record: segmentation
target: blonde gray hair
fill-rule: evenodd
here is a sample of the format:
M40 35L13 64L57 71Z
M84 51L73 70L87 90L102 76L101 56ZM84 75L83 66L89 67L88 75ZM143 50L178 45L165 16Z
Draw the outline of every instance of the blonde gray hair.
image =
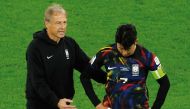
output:
M66 15L66 12L64 8L59 4L53 4L49 6L48 7L45 11L44 15L44 19L45 21L49 21L50 20L52 15L54 15L58 13L62 13Z

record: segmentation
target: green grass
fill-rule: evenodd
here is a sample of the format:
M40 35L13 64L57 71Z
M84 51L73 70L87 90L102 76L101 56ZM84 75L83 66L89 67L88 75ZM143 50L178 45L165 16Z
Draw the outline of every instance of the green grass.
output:
M189 87L190 87L189 72L190 58L187 57L190 55L190 50L188 50L190 46L189 36L190 34L190 13L189 15L190 10L189 5L190 5L190 1L186 0L173 0L171 1L161 0L96 0L92 1L88 0L42 0L37 1L27 0L8 0L4 1L0 0L0 5L0 61L0 109L25 109L25 84L26 74L25 53L27 45L31 41L33 32L37 31L43 27L43 13L45 8L51 3L55 2L63 4L68 13L68 29L67 34L73 37L80 45L88 55L92 57L97 52L99 48L111 43L114 42L114 36L117 26L124 23L132 23L136 25L138 32L139 42L150 50L156 53L160 59L162 64L170 79L171 83L171 87L163 108L164 109L189 109L188 99L190 98L190 94ZM79 80L79 73L75 71L74 75L76 93L74 99L74 104L80 109L92 109L94 108L86 96ZM157 83L150 74L147 83L149 88L150 96L150 105L154 100L158 87ZM102 98L104 94L104 86L93 82L97 94Z

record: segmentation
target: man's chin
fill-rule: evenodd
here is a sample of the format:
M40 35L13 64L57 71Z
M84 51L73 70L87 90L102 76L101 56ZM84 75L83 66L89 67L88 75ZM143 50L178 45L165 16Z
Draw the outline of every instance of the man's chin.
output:
M65 34L59 34L58 37L61 38L65 37Z

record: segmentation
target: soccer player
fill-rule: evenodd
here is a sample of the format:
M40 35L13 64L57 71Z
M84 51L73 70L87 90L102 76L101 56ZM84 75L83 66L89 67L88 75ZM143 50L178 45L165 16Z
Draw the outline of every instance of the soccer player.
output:
M131 24L125 24L118 27L115 37L115 43L106 47L102 48L91 60L91 64L94 69L101 69L102 66L104 66L107 73L107 80L105 84L106 94L103 101L103 106L112 108L113 109L148 109L151 107L151 109L160 109L164 102L170 86L170 83L167 74L163 70L160 61L156 55L137 43L137 32L135 26ZM148 102L148 90L146 84L146 80L149 73L153 75L157 82L160 86L158 90L157 97L155 98L154 105L150 106Z

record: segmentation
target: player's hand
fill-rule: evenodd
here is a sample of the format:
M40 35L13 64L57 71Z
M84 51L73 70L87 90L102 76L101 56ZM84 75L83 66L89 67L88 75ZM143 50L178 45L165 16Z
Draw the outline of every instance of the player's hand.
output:
M76 106L71 105L67 105L73 102L72 100L64 98L65 99L60 99L58 103L58 108L61 109L77 109Z
M97 105L96 108L97 109L110 109L112 108L106 107L101 103Z

